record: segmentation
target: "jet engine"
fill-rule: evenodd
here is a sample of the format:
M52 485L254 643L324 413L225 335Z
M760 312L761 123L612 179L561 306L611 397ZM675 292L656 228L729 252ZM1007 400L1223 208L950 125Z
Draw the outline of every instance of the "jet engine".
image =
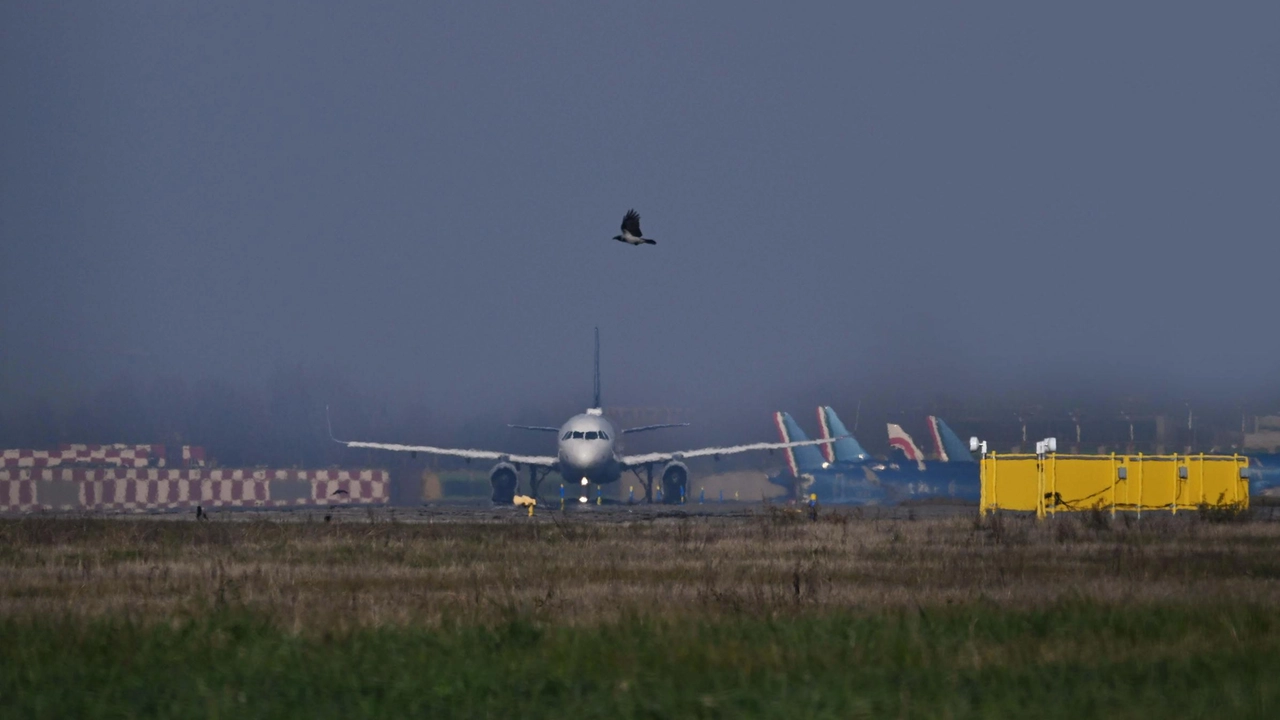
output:
M503 462L496 465L491 469L489 477L492 488L492 500L495 504L512 505L518 482L517 468L509 462Z
M668 504L679 503L682 497L682 491L687 491L689 473L687 468L682 462L672 461L664 466L661 475L662 500Z

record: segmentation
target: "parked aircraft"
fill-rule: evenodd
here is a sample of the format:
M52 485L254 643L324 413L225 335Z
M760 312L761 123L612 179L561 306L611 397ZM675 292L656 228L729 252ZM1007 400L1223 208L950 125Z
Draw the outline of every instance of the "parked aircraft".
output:
M822 447L826 454L815 448L796 448L785 451L790 474L770 477L770 481L787 488L795 498L814 493L824 502L869 504L927 497L953 497L965 499L978 499L978 469L966 450L957 462L925 462L923 454L906 433L896 426L890 425L891 446L904 449L908 462L904 464L874 458L859 444L830 406L821 406L817 410L821 439L834 441ZM964 448L956 435L939 419L930 417L930 428L937 434L940 457L953 458L957 449ZM783 442L807 439L805 433L788 413L777 412L774 419Z
M967 443L963 442L942 419L935 416L928 416L927 421L934 444L936 457L943 462L954 462L973 463L974 460Z
M889 423L887 426L888 430L889 444L893 449L901 453L907 461L916 463L918 469L923 472L926 468L923 453L908 434L897 424Z

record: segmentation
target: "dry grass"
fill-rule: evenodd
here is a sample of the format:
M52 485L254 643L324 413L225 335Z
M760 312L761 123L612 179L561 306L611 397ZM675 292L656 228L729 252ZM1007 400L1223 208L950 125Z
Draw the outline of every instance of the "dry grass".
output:
M733 617L778 617L850 608L871 610L981 604L997 608L1031 610L1078 599L1109 605L1246 603L1276 606L1280 601L1280 522L1216 522L1194 515L1117 519L1081 514L1039 523L1024 517L883 520L827 511L814 523L788 511L766 509L747 517L659 518L636 522L603 523L560 513L490 522L404 523L377 517L339 522L176 522L141 519L29 519L0 521L0 618L114 616L147 622L178 621L221 607L244 608L288 631L308 633L381 626L502 623L523 616L554 624L595 625L630 618L717 620Z

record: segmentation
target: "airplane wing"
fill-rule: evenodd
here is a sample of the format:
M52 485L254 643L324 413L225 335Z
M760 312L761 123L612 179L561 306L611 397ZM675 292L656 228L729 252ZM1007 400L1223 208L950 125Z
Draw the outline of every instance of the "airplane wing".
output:
M554 467L558 461L557 457L522 455L475 449L440 448L436 447L354 441L346 441L336 440L348 448L359 448L376 449L401 452L414 452L463 458L502 461L546 467Z
M683 451L663 453L649 453L637 455L624 456L620 460L623 466L628 467L639 466L651 463L665 462L698 457L734 454L751 451L783 449L801 446L831 444L840 438L822 439L783 443L757 443L733 446L703 448Z
M558 432L560 428L545 426L532 426L516 424L508 424L508 428L533 431L548 432Z
M439 448L440 447L338 440L333 434L331 421L329 421L329 432L331 440L347 447L385 450L399 452L421 453L473 459L490 460L532 465L542 467L555 467L558 463L558 458L551 456L538 456L522 455L475 449Z
M648 431L659 429L681 427L686 427L690 425L689 423L669 423L667 424L659 424L651 425L629 428L621 430L621 434L625 434Z

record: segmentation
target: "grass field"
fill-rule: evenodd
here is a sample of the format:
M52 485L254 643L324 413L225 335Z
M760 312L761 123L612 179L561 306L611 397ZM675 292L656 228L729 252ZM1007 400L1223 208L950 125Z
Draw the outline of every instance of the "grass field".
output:
M0 714L18 717L552 716L687 717L1077 717L1084 716L1273 717L1280 706L1280 523L1187 515L1120 519L1084 514L1037 524L1030 518L895 520L828 512L816 522L767 507L749 517L653 518L633 523L546 514L487 522L404 523L374 515L360 522L223 521L197 522L136 519L33 519L0 521Z

